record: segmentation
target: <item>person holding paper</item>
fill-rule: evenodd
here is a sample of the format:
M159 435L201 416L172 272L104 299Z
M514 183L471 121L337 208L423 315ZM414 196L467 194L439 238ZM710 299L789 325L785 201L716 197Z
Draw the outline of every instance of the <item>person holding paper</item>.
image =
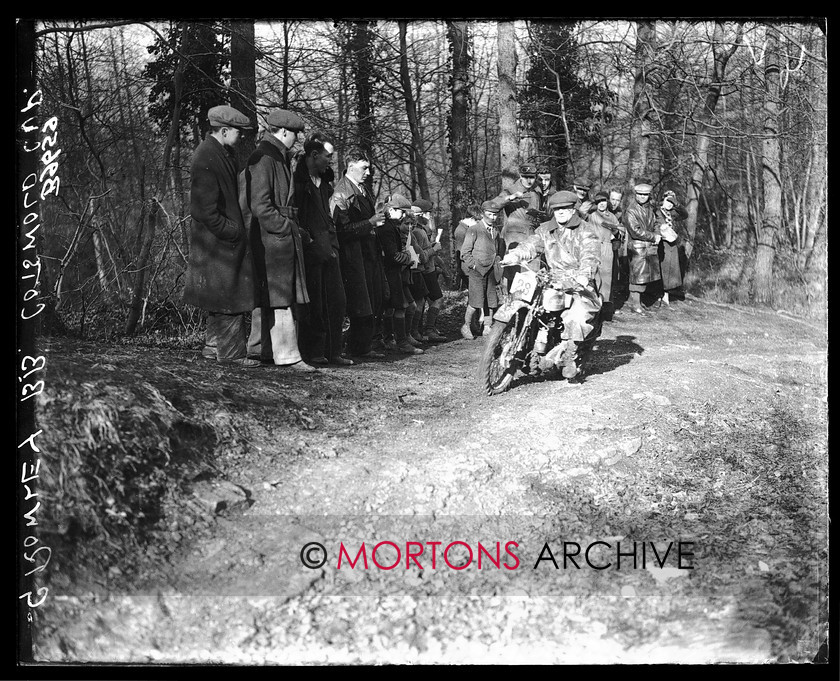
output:
M660 221L659 230L662 240L659 244L659 257L662 279L663 292L660 301L660 305L670 306L670 293L682 286L683 278L680 263L680 249L682 242L680 235L676 230L675 222L687 218L687 211L677 204L675 192L668 190L663 195L658 217Z
M411 204L404 196L394 193L386 202L384 206L386 217L382 225L376 227L377 238L381 244L383 253L383 266L388 286L388 296L384 299L383 322L386 349L406 354L422 354L423 350L417 347L408 340L408 322L416 311L416 304L411 293L411 275L410 270L412 258L408 248L410 244L410 227L406 219L406 212L410 210ZM390 339L392 332L394 339Z

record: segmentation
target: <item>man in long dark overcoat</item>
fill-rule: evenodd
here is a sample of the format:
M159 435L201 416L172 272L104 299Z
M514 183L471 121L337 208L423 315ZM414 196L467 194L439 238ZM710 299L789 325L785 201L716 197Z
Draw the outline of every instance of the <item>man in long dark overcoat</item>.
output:
M290 150L304 126L302 119L291 111L279 109L271 112L266 119L268 127L266 133L248 160L246 168L240 176L240 199L245 222L250 228L256 284L256 306L252 313L252 327L247 350L251 357L295 370L312 371L316 369L302 360L298 347L295 306L309 303L305 277L302 236L298 223L298 210L294 205L294 185L290 163Z
M364 151L358 148L349 150L345 156L347 164L345 175L337 182L330 200L331 214L336 227L340 250L340 264L347 301L347 312L350 322L346 349L353 356L373 358L384 358L384 354L372 349L375 316L382 315L385 280L382 262L381 247L375 232L375 227L384 223L385 216L377 211L364 181L370 174L370 163Z
M237 168L232 149L240 137L240 130L253 127L247 116L232 107L223 105L211 108L208 112L210 131L194 153L191 165L190 203L191 207L190 252L183 300L208 312L203 356L225 363L233 363L248 367L259 366L259 362L247 359L246 354L244 313L252 309L254 302L254 288L252 262L245 226L238 199Z

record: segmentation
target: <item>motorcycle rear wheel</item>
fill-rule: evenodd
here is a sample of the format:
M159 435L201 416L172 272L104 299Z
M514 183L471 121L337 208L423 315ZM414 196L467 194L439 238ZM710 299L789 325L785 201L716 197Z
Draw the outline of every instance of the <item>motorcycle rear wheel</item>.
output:
M516 316L507 322L494 321L484 347L479 367L479 375L489 396L495 395L504 392L509 388L516 371L516 366L511 357L507 367L503 366L500 361L503 353L510 354L510 345L516 341L517 329Z

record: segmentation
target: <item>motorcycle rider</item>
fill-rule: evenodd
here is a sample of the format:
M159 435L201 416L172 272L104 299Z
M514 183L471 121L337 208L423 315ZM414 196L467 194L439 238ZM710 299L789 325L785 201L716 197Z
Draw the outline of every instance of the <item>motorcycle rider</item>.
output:
M561 337L566 344L562 357L563 368L562 373L565 378L574 378L579 370L578 346L594 328L594 323L603 303L596 290L594 279L600 263L600 241L597 231L576 212L578 196L571 191L558 191L550 196L546 207L553 213L553 217L539 226L534 234L509 251L501 261L501 265L512 265L544 255L550 274L552 288L566 291L572 298L572 304L561 312L563 327Z

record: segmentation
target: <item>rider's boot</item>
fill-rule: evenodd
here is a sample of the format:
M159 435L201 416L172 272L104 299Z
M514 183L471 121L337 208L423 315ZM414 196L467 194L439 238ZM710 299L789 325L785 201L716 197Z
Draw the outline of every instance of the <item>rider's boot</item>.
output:
M561 357L562 369L562 374L564 378L569 379L574 378L579 372L577 347L578 343L572 340L568 340L566 347Z

